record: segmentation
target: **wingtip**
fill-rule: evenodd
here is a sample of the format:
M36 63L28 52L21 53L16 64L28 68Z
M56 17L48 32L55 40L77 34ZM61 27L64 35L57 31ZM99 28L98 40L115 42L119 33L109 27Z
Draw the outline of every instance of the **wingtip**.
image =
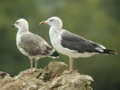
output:
M104 53L113 55L117 55L118 53L114 50L108 49L104 49Z
M59 57L59 55L57 51L55 51L52 53L53 54L49 56L52 57L54 59L60 58Z

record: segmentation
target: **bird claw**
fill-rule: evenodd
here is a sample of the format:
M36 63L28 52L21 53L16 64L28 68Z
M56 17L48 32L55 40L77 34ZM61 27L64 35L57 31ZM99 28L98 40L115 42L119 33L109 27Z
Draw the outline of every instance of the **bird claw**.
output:
M28 74L29 73L37 72L37 69L35 68L31 68L28 70Z
M64 71L63 74L70 74L74 71L70 70L68 71Z
M31 71L36 72L39 70L37 68L32 68L34 69Z

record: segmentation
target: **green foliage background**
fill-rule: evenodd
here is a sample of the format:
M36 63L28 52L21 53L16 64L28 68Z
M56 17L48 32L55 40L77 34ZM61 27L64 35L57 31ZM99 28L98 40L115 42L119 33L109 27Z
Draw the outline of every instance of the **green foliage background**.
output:
M19 73L19 72L28 68L29 68L29 62L28 58L24 56L17 50L16 45L16 38L15 40L17 30L16 29L11 27L14 22L18 19L20 18L24 18L28 20L30 25L30 31L38 34L45 38L50 44L48 33L49 26L45 25L41 26L39 24L40 21L52 16L58 16L62 19L64 23L64 27L72 32L76 33L85 37L91 40L95 41L104 45L109 48L114 49L119 53L120 47L120 0L0 0L0 71L4 71L14 75ZM92 75L95 80L93 87L94 87L94 90L120 90L120 54L113 56L101 55L97 55L90 58L86 58L76 59L75 62L75 68L78 69L81 74L87 74ZM41 59L39 62L39 67L43 67L47 65L50 61L54 61L49 58L44 58L46 59ZM68 58L65 56L61 55L61 58L57 60L59 61L63 61L67 63L68 63Z

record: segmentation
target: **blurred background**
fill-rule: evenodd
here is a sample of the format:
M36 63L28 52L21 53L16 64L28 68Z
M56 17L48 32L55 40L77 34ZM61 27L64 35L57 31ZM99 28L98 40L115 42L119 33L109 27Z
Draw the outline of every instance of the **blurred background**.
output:
M115 49L119 53L120 49L120 0L0 0L0 71L4 71L14 75L18 74L21 71L29 68L29 59L21 54L17 49L16 46L16 35L17 29L11 27L13 23L15 23L16 20L20 18L24 18L28 20L30 25L30 31L37 34L41 35L43 37L50 43L48 32L49 26L47 25L39 25L39 22L48 18L49 17L54 16L58 16L63 20L64 24L64 28L65 28L75 33L83 36L87 38L88 39L95 41L102 44L111 49ZM75 59L75 69L78 69L81 74L87 74L91 75L94 79L95 81L93 84L94 90L120 90L120 54L114 56L102 55L98 55L88 58ZM51 61L55 61L48 58L44 58L46 59L41 59L39 62L39 67L43 68L45 66ZM63 61L68 64L68 58L65 56L61 55L61 58L57 60L59 61Z

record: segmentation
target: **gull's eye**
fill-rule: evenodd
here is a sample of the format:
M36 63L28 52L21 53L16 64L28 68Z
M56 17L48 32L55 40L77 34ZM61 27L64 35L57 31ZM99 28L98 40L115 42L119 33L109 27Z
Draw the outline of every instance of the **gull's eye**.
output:
M16 24L19 24L19 22L16 22Z
M49 21L52 22L54 20L52 19Z

